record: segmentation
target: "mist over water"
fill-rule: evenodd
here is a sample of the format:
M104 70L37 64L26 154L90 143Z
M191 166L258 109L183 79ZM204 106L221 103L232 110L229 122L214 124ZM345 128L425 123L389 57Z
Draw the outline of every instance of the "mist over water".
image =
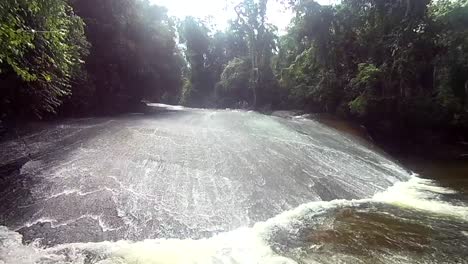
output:
M16 139L0 143L2 180L0 184L0 255L0 263L167 263L439 263L444 259L449 263L466 263L467 251L468 210L464 201L456 200L454 191L417 177L364 143L314 121L303 118L279 118L246 111L188 109L179 107L164 107L166 112L146 115L128 115L116 118L79 119L37 127L20 140Z

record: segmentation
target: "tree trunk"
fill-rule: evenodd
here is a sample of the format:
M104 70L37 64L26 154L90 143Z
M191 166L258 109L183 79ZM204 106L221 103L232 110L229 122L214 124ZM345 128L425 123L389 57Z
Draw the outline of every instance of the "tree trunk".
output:
M250 46L251 58L251 62L252 64L250 81L252 90L253 90L253 99L252 106L255 110L256 106L257 100L257 76L258 68L256 50L256 40L255 33L254 29L251 29L251 42Z
M249 46L249 50L251 58L251 74L249 82L252 90L253 92L253 100L252 105L254 109L256 108L257 98L257 88L256 71L258 71L257 65L256 44L256 40L255 31L253 27L245 20L243 16L247 16L248 18L248 15L243 12L242 13L241 7L244 5L241 3L234 8L234 9L237 14L237 16L247 28L250 36L249 37L250 41Z

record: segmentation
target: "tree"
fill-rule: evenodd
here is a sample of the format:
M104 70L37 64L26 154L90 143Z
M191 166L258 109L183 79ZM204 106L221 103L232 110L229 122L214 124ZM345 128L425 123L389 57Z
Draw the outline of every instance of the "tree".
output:
M82 64L87 52L87 43L84 35L82 19L75 14L66 0L48 0L34 1L19 0L15 1L1 1L0 6L0 111L0 119L9 116L28 116L33 115L40 117L47 113L54 113L61 104L65 96L70 94L73 79L80 73Z
M245 33L246 42L248 43L248 55L250 60L251 70L249 81L249 86L252 90L253 100L251 101L253 108L256 108L260 100L260 105L265 105L270 103L274 100L271 96L271 91L275 91L276 86L276 82L271 65L273 55L276 50L277 40L276 34L277 28L270 24L266 23L266 13L268 0L260 0L256 2L253 0L244 0L234 8L238 18L236 22Z
M217 84L216 91L216 95L219 107L225 107L236 108L245 107L246 105L252 97L252 91L249 87L251 70L250 60L238 58L234 58L234 59L230 61L222 73L220 82Z
M176 48L175 37L175 24L167 15L167 9L151 4L147 1L131 0L104 0L100 1L82 0L73 0L72 3L78 15L82 16L86 24L86 35L92 46L86 65L87 72L95 91L90 90L95 101L93 105L95 111L104 111L109 112L124 111L134 107L143 99L159 100L163 97L170 101L175 102L180 92L181 80L181 63L180 56ZM78 97L73 100L83 100Z
M393 129L386 130L411 131L411 128L461 126L467 127L466 99L468 94L467 67L466 33L468 8L467 1L431 1L367 0L345 0L334 6L323 6L311 0L301 0L292 2L296 15L286 36L282 37L276 69L282 88L288 92L287 105L293 105L315 111L324 111L359 118L371 127L387 121Z
M180 42L185 45L185 53L189 68L187 81L183 89L182 104L193 106L205 106L205 100L213 90L213 83L211 82L210 73L207 68L210 43L209 30L203 22L192 17L188 17L183 21L182 21L179 27Z
M468 70L468 1L450 1L439 1L431 6L430 12L431 16L434 20L434 26L438 37L434 39L438 47L439 51L435 59L433 75L434 75L434 88L437 92L437 102L441 107L450 117L453 123L457 124L461 124L468 127L468 78L466 74Z

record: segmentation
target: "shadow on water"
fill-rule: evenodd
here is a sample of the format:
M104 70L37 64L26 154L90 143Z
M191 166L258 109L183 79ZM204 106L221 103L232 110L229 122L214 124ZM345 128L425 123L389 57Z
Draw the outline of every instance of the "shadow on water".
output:
M467 154L463 154L457 158L447 159L442 159L435 154L438 152L447 153L449 148L438 149L436 145L431 151L434 153L428 153L423 157L408 153L395 156L391 156L385 152L375 144L372 143L372 139L364 127L352 122L343 120L336 117L324 114L317 114L310 117L311 119L316 120L329 127L340 131L369 148L392 160L396 159L398 164L407 169L418 174L421 177L437 181L441 186L451 188L457 190L460 195L464 195L464 201L468 200L468 158ZM452 154L452 156L457 156Z
M435 180L443 187L448 187L458 191L459 195L463 195L466 202L468 199L468 160L440 161L426 160L419 158L410 158L403 161L407 166L416 172L423 177Z

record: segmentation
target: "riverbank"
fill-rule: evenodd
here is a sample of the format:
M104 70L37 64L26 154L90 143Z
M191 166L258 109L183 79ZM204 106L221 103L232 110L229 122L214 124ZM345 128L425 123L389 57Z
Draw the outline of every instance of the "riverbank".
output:
M352 121L342 119L333 115L325 114L315 114L313 115L308 115L308 117L328 126L363 140L369 141L376 146L409 169L424 178L428 178L436 181L443 187L447 187L456 190L463 196L465 200L468 199L468 145L461 142L457 144L438 143L430 144L423 144L414 142L404 146L401 139L399 144L392 145L390 142L395 142L398 140L389 140L385 141L380 137L373 136L364 126Z
M456 133L446 130L421 130L410 133L393 129L384 132L378 128L364 125L358 121L345 119L329 114L304 114L299 111L274 111L272 115L285 117L285 113L291 113L315 120L323 124L348 134L371 142L389 154L395 157L404 157L404 159L422 159L436 161L468 161L468 142L463 140L463 135L456 135Z
M356 120L351 120L339 117L331 114L321 113L306 113L300 110L286 110L284 111L260 111L261 113L285 118L289 118L295 116L301 116L318 121L328 126L370 142L382 149L393 157L420 158L437 161L468 161L468 143L463 132L453 132L449 128L433 130L425 129L421 129L417 131L391 128L380 125L366 125ZM37 124L42 124L45 122L57 122L71 118L85 118L118 116L133 113L152 114L171 111L182 106L172 106L160 104L153 104L145 102L145 103L136 104L130 109L119 111L113 114L104 112L99 114L77 115L69 115L51 116L42 121L22 119L20 120L12 120L0 122L0 140L18 136L16 130L21 131L29 131L32 123L37 129Z

